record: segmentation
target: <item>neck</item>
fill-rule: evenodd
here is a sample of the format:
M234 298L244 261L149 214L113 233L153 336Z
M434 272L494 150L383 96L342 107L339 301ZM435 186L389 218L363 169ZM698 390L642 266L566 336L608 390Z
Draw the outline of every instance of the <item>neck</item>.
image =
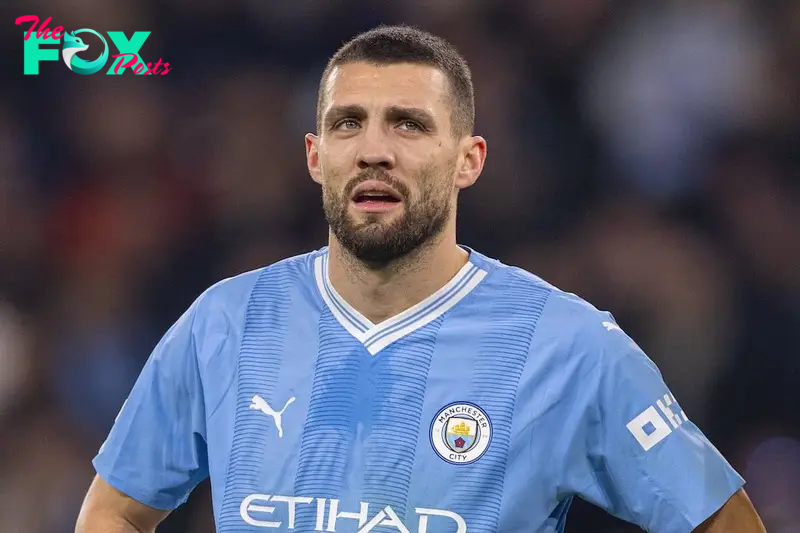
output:
M342 247L332 234L330 238L328 272L331 284L345 300L373 323L377 324L400 313L425 299L449 282L468 261L468 253L457 245L454 232L445 230L439 237L415 250L406 256L378 268L364 264Z

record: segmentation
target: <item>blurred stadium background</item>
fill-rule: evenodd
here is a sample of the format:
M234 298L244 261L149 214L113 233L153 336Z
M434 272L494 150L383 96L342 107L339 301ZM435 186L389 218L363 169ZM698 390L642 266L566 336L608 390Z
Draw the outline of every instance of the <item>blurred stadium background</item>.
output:
M116 0L4 1L0 65L0 166L0 533L71 533L80 502L93 473L89 462L102 441L141 366L159 337L201 291L217 280L324 244L326 232L318 191L305 170L302 135L314 129L315 92L326 58L347 38L376 24L406 22L440 34L457 44L472 66L477 96L477 130L489 141L489 158L482 180L461 198L460 241L529 270L611 312L657 363L686 411L748 480L747 488L771 533L800 532L800 69L800 2L773 0L526 0L336 0ZM51 27L152 32L141 52L146 61L167 60L174 69L163 77L79 75L54 62L43 62L39 76L23 76L22 33L13 20L28 14L54 18ZM214 531L206 485L158 531L204 533ZM627 532L636 530L578 502L571 513L568 532Z

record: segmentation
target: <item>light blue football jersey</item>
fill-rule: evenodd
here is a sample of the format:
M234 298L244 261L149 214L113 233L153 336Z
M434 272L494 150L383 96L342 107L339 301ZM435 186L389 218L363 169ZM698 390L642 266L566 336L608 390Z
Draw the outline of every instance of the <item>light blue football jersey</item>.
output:
M744 482L683 411L653 363L617 325L612 316L520 269L510 267L470 249L469 261L448 284L416 306L377 326L339 297L327 277L328 249L323 249L219 282L201 295L156 346L94 462L98 474L115 488L152 507L170 510L182 504L197 484L210 475L217 532L281 532L522 533L563 531L570 502L577 496L651 532L688 533L723 504Z

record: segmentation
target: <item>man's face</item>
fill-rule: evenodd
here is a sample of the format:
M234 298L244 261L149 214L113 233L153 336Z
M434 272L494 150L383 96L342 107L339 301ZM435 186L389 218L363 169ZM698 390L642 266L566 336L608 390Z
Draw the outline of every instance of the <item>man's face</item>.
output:
M377 66L364 63L351 63L334 68L328 80L323 105L319 136L307 136L306 145L311 175L322 185L325 216L335 237L355 257L367 263L384 264L403 256L429 241L444 230L454 209L456 169L459 159L459 140L452 135L450 98L446 76L436 68L412 64Z

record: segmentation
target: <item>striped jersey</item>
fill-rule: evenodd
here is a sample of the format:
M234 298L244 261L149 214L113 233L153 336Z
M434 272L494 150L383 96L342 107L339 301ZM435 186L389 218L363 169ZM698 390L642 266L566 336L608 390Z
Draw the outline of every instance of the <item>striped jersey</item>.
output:
M204 292L170 328L153 351L93 463L99 475L111 485L147 506L172 510L184 502L197 484L210 476L217 532L281 532L522 533L563 531L569 504L577 496L651 532L687 533L721 507L744 482L685 413L653 363L617 324L613 316L519 268L511 267L468 248L469 261L446 285L417 305L376 325L347 303L330 284L327 247L219 282Z

